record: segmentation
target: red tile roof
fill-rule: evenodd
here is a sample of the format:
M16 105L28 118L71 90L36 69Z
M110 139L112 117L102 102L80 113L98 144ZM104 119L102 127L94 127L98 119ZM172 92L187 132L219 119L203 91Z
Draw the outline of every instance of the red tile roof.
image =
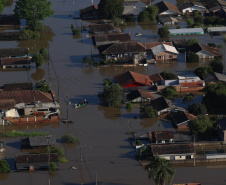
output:
M5 109L10 109L15 108L13 107L17 104L16 103L14 99L2 99L4 100L0 100L0 110Z
M156 74L150 75L149 77L152 82L157 82L163 80L164 80L160 74L158 73Z
M149 77L149 76L136 73L131 71L127 71L127 72L120 74L114 77L114 78L118 84L119 83L121 86L125 86L135 82L140 83L144 85L151 86L151 81Z
M53 99L50 93L45 93L38 90L22 90L20 91L4 91L0 92L0 100L7 99L13 99L17 102L15 103L32 103L36 101L39 101L43 103L53 102Z
M154 134L155 139L158 140L163 140L168 139L166 140L173 139L174 138L173 131L155 131Z
M196 82L186 82L180 83L181 87L204 87L205 86L205 82L203 81L200 81Z
M17 57L19 58L15 57L17 58L2 58L1 61L1 65L14 65L19 64L17 65L22 64L30 64L30 62L27 57Z
M211 47L203 44L197 43L193 44L190 48L190 51L193 52L197 53L198 52L203 50L204 51L214 56L223 56L221 52L218 48Z
M152 93L140 90L139 88L138 91L140 93L141 97L149 98L153 100L154 98L152 94Z
M145 49L147 50L151 50L151 48L161 44L165 44L171 46L173 46L172 42L152 42L150 43L145 43Z

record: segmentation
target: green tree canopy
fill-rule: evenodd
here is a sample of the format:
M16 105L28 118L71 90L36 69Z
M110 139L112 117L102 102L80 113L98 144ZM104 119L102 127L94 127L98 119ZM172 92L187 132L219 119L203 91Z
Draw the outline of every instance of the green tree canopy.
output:
M50 86L46 80L40 80L40 81L36 83L36 89L41 91L44 92L49 92L51 90L50 87Z
M147 7L146 10L147 12L148 10L150 17L149 15L150 20L155 20L158 14L159 10L157 6L155 5L151 5Z
M20 19L24 19L27 21L27 25L29 26L32 31L40 29L40 25L39 21L44 20L48 17L52 15L54 12L51 7L51 1L45 0L17 0L16 3L14 11L15 15Z
M71 134L67 134L63 135L61 139L65 142L63 143L74 143L78 142L78 141L77 137Z
M216 126L212 120L207 116L206 115L202 115L197 119L193 120L188 124L189 128L192 133L193 134L197 136L199 140L210 140L215 137L216 133Z
M187 93L183 99L183 102L188 104L194 100L194 95L191 93Z
M41 48L39 51L39 55L40 53L42 55L44 59L47 59L48 55L47 50L45 48Z
M0 14L2 12L6 4L7 0L0 0Z
M210 66L201 66L203 67L199 67L195 69L194 73L198 76L201 77L199 78L203 80L206 75L214 71L212 69Z
M108 86L103 87L105 88L104 89L103 93L99 94L98 96L101 102L101 104L102 104L109 107L119 107L121 105L122 99L122 87L118 84L112 84Z
M140 113L141 117L153 118L157 117L157 110L156 110L151 106L142 106L140 109Z
M145 169L148 170L148 175L150 179L153 179L156 185L165 185L165 182L169 182L167 183L171 184L175 173L175 170L173 166L171 165L169 161L163 158L161 158L157 156L155 156L155 159L151 160L151 163L146 166Z
M187 18L187 24L191 26L193 24L193 20L189 18L188 20Z
M169 29L168 27L162 27L158 29L158 35L162 38L168 38L170 34Z
M32 62L36 63L36 67L38 67L38 68L44 64L45 64L45 60L41 54L36 54L38 55L34 55L31 60L31 62Z
M188 46L191 46L196 43L199 43L198 39L192 38L188 40L187 39Z
M199 62L199 57L196 53L192 52L188 52L186 56L186 62L191 63L195 62Z
M139 23L140 22L146 22L150 20L150 15L148 11L144 10L140 12L137 19Z
M177 75L173 73L166 71L161 72L160 74L164 80L171 80L178 79Z
M213 71L219 73L223 74L224 65L223 64L221 61L221 59L217 58L215 59L214 60L210 62L210 65Z
M175 97L176 95L177 97L177 92L175 87L173 86L169 86L167 87L161 91L161 93L164 97L168 98L172 98L171 99Z
M6 160L0 160L0 173L7 173L11 170L10 169L9 165Z
M98 13L100 16L101 17L107 19L112 19L117 17L121 17L123 13L124 9L124 8L123 4L121 0L100 0L100 3L98 5Z
M200 103L195 103L191 105L188 107L188 112L196 116L201 115L205 115L207 112L206 106L204 104Z

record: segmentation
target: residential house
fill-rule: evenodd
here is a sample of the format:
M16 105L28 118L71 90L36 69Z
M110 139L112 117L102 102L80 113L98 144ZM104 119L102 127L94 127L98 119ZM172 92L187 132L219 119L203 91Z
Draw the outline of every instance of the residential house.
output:
M174 136L173 131L169 130L164 130L166 131L159 131L149 132L149 141L152 143L172 143L174 138Z
M0 160L4 159L5 157L5 142L2 140L0 140Z
M98 11L98 7L97 5L94 5L87 7L83 9L80 9L80 15L81 19L99 19Z
M162 61L169 60L177 60L178 54L179 54L175 47L164 44L161 44L151 48L151 50L153 54L156 61L159 61L164 60Z
M218 82L218 81L222 82L226 82L226 75L219 73L213 72L208 74L204 77L204 81L207 82Z
M136 6L133 4L124 4L123 7L124 5L123 15L134 15L134 11L136 10Z
M89 30L90 28L89 32L92 34L97 35L103 34L114 33L120 33L121 31L121 29L116 27L115 28L113 23L107 23L105 24L93 24L89 25Z
M154 74L149 76L149 77L152 82L152 85L161 85L162 81L164 80L160 74L158 73Z
M221 119L216 122L216 123L218 127L218 132L220 137L224 142L225 144L226 140L226 117L225 117Z
M201 28L186 28L182 29L169 29L170 35L188 35L195 34L199 34L203 35L204 34L204 30Z
M156 4L154 4L158 7L159 11L158 16L165 15L170 15L177 16L181 14L181 12L177 7L175 4L173 4L163 1L160 2Z
M186 51L188 47L188 44L185 39L172 39L173 46L179 51Z
M131 41L131 38L129 34L120 33L118 34L108 34L98 35L94 35L93 40L94 45L98 46L103 45L112 44L118 42L126 42Z
M14 14L10 14L8 15L0 15L0 27L19 27L20 25L20 21Z
M196 11L201 14L204 15L206 12L206 8L202 3L198 2L188 2L178 5L179 10L184 14L187 13L192 13Z
M151 51L151 47L152 48L159 45L163 44L171 46L173 46L172 42L149 42L151 43L146 43L144 44L146 51Z
M9 41L16 40L20 40L21 36L21 35L19 31L16 31L12 32L0 32L0 40L3 41Z
M134 61L134 64L137 64L138 62L146 57L146 53L144 45L141 43L133 41L128 41L130 42L121 42L105 45L98 46L99 53L107 59L124 60L130 59Z
M160 97L151 101L151 104L156 111L157 109L158 115L160 115L169 111L169 105L165 99L164 97Z
M149 77L149 76L141 74L136 73L131 71L127 71L127 72L120 74L114 77L114 80L120 85L124 88L125 87L131 87L148 86L152 86L152 83Z
M2 113L3 123L9 121L15 124L26 123L30 122L33 123L37 122L41 122L44 120L48 121L53 119L58 122L59 117L58 116L60 107L58 102L55 102L53 90L49 93L42 92L38 90L30 90L8 91L4 91L4 90L0 92L0 101L2 101Z
M220 4L216 1L209 1L207 5L206 4L207 9L207 13L211 14L212 15L224 15L224 13L225 13Z
M193 115L183 111L179 110L175 109L177 110L172 110L170 113L170 117L172 122L174 126L175 127L179 129L177 130L188 130L189 128L188 129L188 124L190 121L191 120L197 119L197 117Z
M151 145L151 150L154 156L157 155L161 158L164 158L168 160L180 160L193 159L194 155L195 155L194 148L193 144L191 143L185 143L181 144L173 143L168 143L166 144L156 144Z
M5 91L12 91L27 90L33 90L33 83L27 82L29 83L16 83L4 84L3 89Z
M162 16L158 17L158 20L161 24L166 25L173 25L179 23L179 21L174 17L170 16L166 15L168 16Z
M58 154L51 153L50 155L48 154L25 154L17 155L15 156L15 160L16 170L20 171L21 170L36 170L45 169L49 169L49 163L48 161L57 163L59 162L58 158Z
M51 135L47 136L38 136L25 138L21 139L21 148L24 149L29 149L40 148L44 148L48 146L52 146L56 144L56 141L55 136Z
M202 59L207 58L211 59L212 58L222 58L223 55L222 54L218 48L211 47L203 44L197 43L193 44L189 49L191 53L192 52L196 53L199 57L200 58Z
M151 100L155 99L154 98L152 94L152 93L140 90L141 89L137 89L137 90L130 92L132 93L127 94L127 100L130 102L134 103L138 103L151 102Z
M0 54L1 66L4 68L29 68L30 66L30 61L28 55L28 53L29 49L27 48L3 48L5 49L0 49Z
M224 26L220 27L208 27L207 30L208 33L222 33L226 32L226 27Z

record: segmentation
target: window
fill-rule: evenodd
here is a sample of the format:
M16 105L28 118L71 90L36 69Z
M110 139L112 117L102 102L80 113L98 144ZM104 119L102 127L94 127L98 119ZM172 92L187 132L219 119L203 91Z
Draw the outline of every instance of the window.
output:
M172 59L173 57L173 55L169 55L169 58Z
M157 56L157 59L161 59L161 56Z

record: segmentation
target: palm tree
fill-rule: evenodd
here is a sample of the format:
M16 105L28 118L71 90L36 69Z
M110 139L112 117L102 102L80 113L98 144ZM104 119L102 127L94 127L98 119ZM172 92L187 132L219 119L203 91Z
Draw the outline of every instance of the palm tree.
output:
M169 163L169 161L163 158L158 157L160 156L155 156L155 157L152 161L151 159L151 163L146 166L146 168L148 171L149 178L154 180L156 184L157 185L165 185L165 183L166 181L171 184L174 176L175 170L173 166Z

